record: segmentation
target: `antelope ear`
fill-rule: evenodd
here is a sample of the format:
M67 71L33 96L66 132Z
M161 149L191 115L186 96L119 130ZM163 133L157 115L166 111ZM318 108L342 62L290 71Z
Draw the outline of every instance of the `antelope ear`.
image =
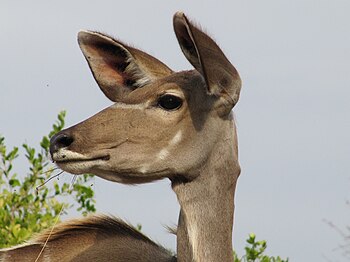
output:
M238 72L229 61L215 42L211 38L196 27L190 22L182 12L177 12L174 16L173 20L175 33L180 46L185 56L194 67L205 79L209 93L224 98L223 100L229 112L238 101L241 87L241 81Z
M97 32L85 31L81 31L78 35L78 43L100 88L107 97L114 102L118 101L122 101L125 96L135 89L143 86L157 79L171 74L172 70L155 58L141 51L123 44L110 37Z

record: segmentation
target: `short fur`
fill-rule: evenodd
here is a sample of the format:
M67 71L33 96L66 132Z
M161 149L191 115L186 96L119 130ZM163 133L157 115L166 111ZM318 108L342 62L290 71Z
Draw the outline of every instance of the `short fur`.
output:
M120 262L143 261L154 261L155 256L160 261L176 261L176 257L168 251L151 240L133 227L118 218L103 215L97 216L96 215L81 219L76 219L61 223L51 232L51 228L37 235L25 244L16 247L0 250L0 262L14 261L25 262L34 262L38 256L42 247L47 240L49 240L45 248L43 253L38 261L79 261L83 262L94 261L115 261ZM100 254L95 250L98 245L94 243L102 243L106 249ZM71 251L67 252L64 247L64 243L67 243ZM94 258L98 254L99 256Z

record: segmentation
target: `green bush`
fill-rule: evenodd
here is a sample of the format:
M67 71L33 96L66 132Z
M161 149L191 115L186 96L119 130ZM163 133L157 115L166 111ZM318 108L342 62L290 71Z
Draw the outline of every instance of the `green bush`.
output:
M53 225L63 209L63 214L74 206L67 202L67 196L71 194L78 205L77 210L85 215L91 212L95 212L95 205L94 192L91 188L90 184L91 175L86 175L78 176L72 187L69 183L59 183L54 180L46 185L44 182L53 176L54 168L49 159L49 152L50 138L64 127L65 112L60 112L57 120L49 134L43 137L38 151L27 144L22 145L27 160L29 164L29 172L24 176L18 176L13 170L13 165L20 153L19 148L15 147L9 150L6 148L4 136L0 136L0 243L0 247L6 247L21 243L29 238L33 233L38 232Z
M245 255L243 255L240 259L238 256L234 251L234 261L237 262L288 262L288 259L284 260L279 257L279 256L275 257L269 256L265 254L266 248L267 248L267 244L265 240L257 241L256 238L255 234L251 233L246 241L247 242L247 246L245 248Z

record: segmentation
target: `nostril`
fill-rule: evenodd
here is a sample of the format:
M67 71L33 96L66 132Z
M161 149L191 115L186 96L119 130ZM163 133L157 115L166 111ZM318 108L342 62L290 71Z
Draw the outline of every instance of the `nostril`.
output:
M59 150L59 149L64 148L70 146L73 142L74 141L73 137L65 133L59 133L57 134L51 138L50 145L50 151L51 155Z
M65 134L61 134L63 135L57 137L56 141L55 141L56 143L60 148L67 147L72 144L73 140L73 138Z

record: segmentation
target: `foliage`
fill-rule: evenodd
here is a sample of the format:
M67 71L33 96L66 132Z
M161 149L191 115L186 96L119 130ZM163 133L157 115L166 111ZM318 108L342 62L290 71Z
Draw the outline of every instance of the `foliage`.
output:
M256 238L255 234L251 233L246 241L247 242L247 246L245 248L245 255L240 258L238 256L234 251L234 261L237 262L288 262L288 258L285 260L281 259L279 256L275 257L269 256L263 253L266 251L267 245L266 241L265 240L257 241Z
M71 194L78 205L77 210L84 215L95 211L94 191L90 187L91 183L87 184L91 180L91 175L86 175L78 176L75 183L71 185L67 183L50 182L47 186L42 184L53 175L54 169L49 159L49 152L50 138L64 127L65 111L58 113L58 120L53 125L49 135L43 137L38 151L34 148L25 143L22 146L25 152L25 156L29 164L29 172L24 176L18 176L13 170L13 163L19 155L19 148L15 147L10 150L6 148L4 137L0 136L0 247L6 247L21 243L29 238L33 233L38 232L53 225L61 212L64 213L74 205L67 203L67 196ZM37 186L41 187L36 190Z

